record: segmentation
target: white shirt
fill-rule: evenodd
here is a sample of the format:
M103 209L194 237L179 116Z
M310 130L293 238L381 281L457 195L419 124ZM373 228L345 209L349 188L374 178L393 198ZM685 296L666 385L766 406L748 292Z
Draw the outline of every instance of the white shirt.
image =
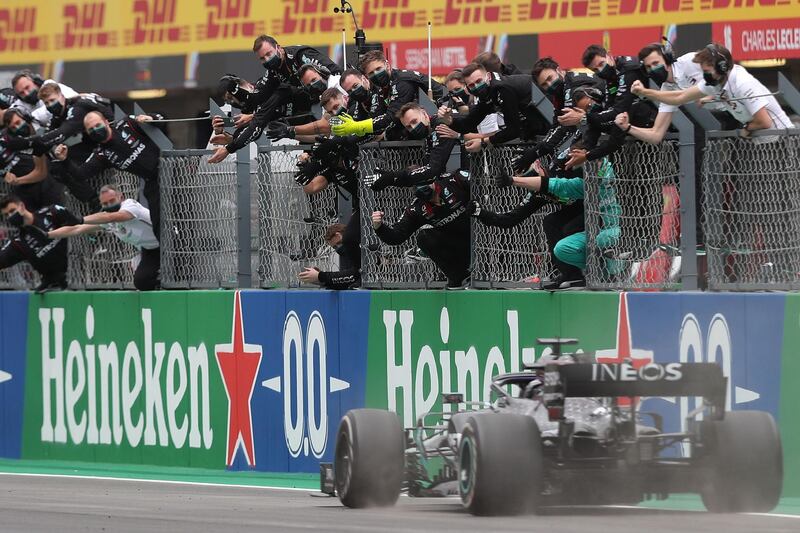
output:
M340 85L340 81L341 75L330 74L328 78L327 83L327 88L335 88L339 90L347 99L348 94ZM344 102L347 104L347 101Z
M116 222L100 225L106 230L112 233L124 242L132 245L139 249L155 249L160 246L153 232L149 210L133 199L126 199L121 204L120 211L124 211L130 213L134 218L121 222Z
M717 96L721 98L719 107L727 111L742 124L752 121L754 114L765 107L772 121L772 126L768 129L784 129L793 127L792 123L774 96L768 95L770 91L743 67L739 65L735 65L729 74L723 87L707 85L704 80L696 85L704 94ZM728 101L724 98L735 99L745 98L740 100Z
M661 85L660 90L665 91L675 91L688 89L700 83L703 79L703 72L699 63L692 62L695 56L695 52L691 52L679 57L671 66L672 70L672 75L674 82L666 82ZM660 102L658 112L671 113L676 111L679 107Z
M36 104L30 104L18 98L11 107L25 110L33 119L35 123L42 127L48 127L52 116L41 100L37 100ZM66 100L78 96L78 93L68 86L58 83L60 89ZM55 81L47 79L44 83L55 83Z

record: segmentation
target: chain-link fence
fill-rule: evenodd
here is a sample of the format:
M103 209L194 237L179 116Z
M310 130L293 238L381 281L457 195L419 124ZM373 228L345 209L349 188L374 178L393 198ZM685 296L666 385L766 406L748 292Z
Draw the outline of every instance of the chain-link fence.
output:
M39 282L39 276L27 262L23 262L6 269L0 270L0 290L22 290L31 289L37 286ZM5 246L7 242L16 236L17 230L11 227L7 222L6 217L0 217L0 247ZM12 187L0 178L0 197L12 193Z
M446 277L427 256L417 247L416 234L400 245L393 246L383 243L375 233L371 221L372 211L383 211L385 223L394 224L399 220L414 197L412 188L389 187L379 192L372 191L362 178L373 175L377 166L390 170L400 170L410 166L425 164L425 149L421 142L383 142L362 146L359 170L362 180L360 184L360 200L362 263L362 286L366 288L419 288L444 287Z
M487 226L474 218L472 224L472 242L473 250L472 279L474 287L527 287L538 288L553 277L554 269L548 250L543 224L545 217L555 211L556 207L548 204L512 228ZM479 202L482 208L498 213L507 213L518 206L528 192L518 187L497 188L494 179L500 172L513 175L511 162L514 156L528 146L518 145L490 148L472 156L470 168L472 197Z
M586 279L588 287L612 289L670 288L677 285L680 267L680 213L678 184L680 174L677 142L668 140L656 145L635 141L628 141L622 149L603 159L584 165L584 186Z
M160 167L161 215L161 283L164 288L232 288L237 286L237 260L238 250L237 223L239 216L237 209L237 177L235 160L231 157L221 163L211 164L207 162L209 150L186 150L185 151L163 152Z
M300 285L297 275L305 266L315 266L323 270L338 270L338 256L333 249L325 243L324 238L327 227L338 222L337 189L333 184L315 194L306 194L301 186L294 180L298 158L308 146L292 145L259 147L257 179L258 187L258 228L257 232L259 256L258 278L261 287L296 287Z
M123 242L111 233L99 232L70 238L69 242L68 285L74 289L133 289L134 260L138 255L138 250L133 246ZM118 185L126 198L138 199L139 178L131 173L114 170L108 170L88 180L90 187L97 193L104 184ZM93 213L88 204L78 201L65 190L65 207L72 212L83 216Z
M703 194L704 222L708 267L708 283L710 288L726 290L800 289L800 162L800 130L783 130L778 134L759 133L750 139L739 138L735 132L709 132L703 157Z

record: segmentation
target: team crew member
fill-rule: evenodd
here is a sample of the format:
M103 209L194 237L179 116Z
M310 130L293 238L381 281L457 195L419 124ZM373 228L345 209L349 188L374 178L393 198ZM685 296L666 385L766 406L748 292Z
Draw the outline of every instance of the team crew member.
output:
M221 144L209 158L208 163L219 163L234 153L260 138L266 127L277 118L286 115L291 95L291 89L285 84L278 82L276 78L259 80L255 86L248 81L228 73L220 81L220 87L224 89L224 99L233 107L240 109L242 113L233 124L236 128L232 136L224 131L223 117L216 116L211 120L215 135L211 138L211 143L217 145Z
M373 123L370 136L366 131L368 122L374 117L383 116L387 111L387 102L377 91L373 91L369 79L360 71L356 69L348 69L342 75L340 82L342 89L346 91L348 98L347 115L351 116L353 121L364 126L364 132L356 131L355 134L363 136L365 140L379 140L383 138L384 131L377 129Z
M35 125L41 128L46 128L50 125L51 115L40 98L38 92L41 87L46 83L56 83L55 81L42 79L39 75L28 70L24 70L17 73L12 79L11 85L17 97L16 101L11 106L27 112L32 118ZM59 83L58 85L62 93L66 98L71 99L79 96L78 93L68 86Z
M456 138L443 136L437 131L442 122L438 117L430 117L420 105L415 103L408 103L402 107L398 113L398 118L405 129L410 140L426 140L426 164L398 171L388 170L380 167L375 169L379 176L371 186L373 190L379 191L388 186L412 186L422 183L429 183L447 170L447 164L454 147L459 142Z
M490 136L478 139L473 139L465 143L466 151L477 152L484 146L501 144L519 138L527 139L536 133L527 129L534 121L533 114L537 112L531 105L531 92L530 77L526 75L505 76L488 72L484 67L472 62L462 70L467 91L477 99L477 103L472 107L467 115L453 115L448 108L440 108L440 116L444 122L454 130L463 133L476 132L479 124L492 113L499 113L503 115L504 127Z
M47 235L49 231L62 227L81 223L81 219L76 217L60 205L52 205L33 212L28 210L23 201L12 194L0 199L0 210L6 218L9 225L18 228L18 235L5 244L0 251L0 269L8 268L22 261L27 261L41 275L41 282L35 291L40 292L65 289L67 285L66 277L67 271L67 242L59 239L51 240Z
M292 126L282 120L273 121L267 126L266 134L271 140L275 141L285 138L295 138L302 142L315 142L318 135L330 135L333 117L338 117L347 112L347 94L339 86L327 88L321 95L320 102L324 112L319 120L307 124Z
M382 114L372 115L365 120L357 121L349 116L342 116L342 123L331 128L335 135L347 135L352 134L361 135L384 132L387 139L399 139L402 129L396 117L401 108L407 103L418 102L420 90L426 92L428 88L429 78L415 71L392 69L384 54L378 50L373 50L363 55L359 62L359 69L368 78L371 89L385 102L385 110ZM445 88L435 80L431 80L433 97L437 100L445 95Z
M145 183L143 193L147 200L154 233L158 240L160 232L160 199L158 185L158 169L160 157L160 149L142 130L139 123L153 120L153 116L139 115L135 120L125 119L110 124L100 113L90 112L85 116L84 125L86 133L97 145L86 161L79 165L67 158L68 148L60 144L55 151L55 158L64 163L71 174L82 179L87 179L96 175L110 167L129 172L143 179Z
M416 198L407 208L400 220L394 225L384 224L384 212L376 211L372 213L372 224L378 237L384 242L390 245L398 245L404 242L420 228L425 225L429 225L433 228L420 231L417 235L417 244L446 275L448 288L461 288L469 277L470 249L470 220L468 208L471 206L469 192L469 174L464 170L445 175L430 183L417 185L415 192Z
M21 199L28 208L35 211L45 206L63 203L62 187L48 175L48 165L45 156L34 156L28 151L17 151L9 149L6 142L11 132L7 131L0 131L0 177L11 186L13 194ZM32 129L30 122L23 121L21 117L22 111L18 109L9 111L9 116L13 116L16 131Z
M678 91L691 88L703 80L703 71L699 64L694 62L695 52L688 53L676 59L668 41L665 45L658 43L649 44L641 49L638 56L644 67L649 78L659 85L661 91ZM673 114L677 106L661 102L658 107L658 113L652 128L641 128L630 124L628 113L621 113L616 117L615 122L621 129L636 138L651 143L656 144L662 141L671 123Z
M358 187L358 161L359 152L356 138L351 136L320 140L310 154L303 154L298 165L300 169L296 175L296 181L302 186L306 194L315 195L332 185L336 187L339 194L351 201L352 212L347 225L335 225L339 229L326 231L326 242L336 250L340 259L339 272L321 272L316 268L307 268L297 276L304 282L321 284L330 289L345 289L355 287L360 281L361 254L360 243L360 219ZM335 106L341 106L334 97L328 104L329 109Z
M743 67L734 63L730 51L718 44L713 43L698 51L692 61L699 64L703 72L703 80L691 87L680 91L659 91L645 88L640 82L633 87L633 92L638 95L674 106L681 105L697 100L704 102L719 101L725 110L745 126L740 131L742 136L748 136L751 131L770 129L784 129L792 127L792 123L774 96L770 95L768 89Z
M570 109L574 107L574 90L580 87L592 87L605 91L605 83L598 77L592 74L569 72L564 72L556 61L551 57L544 57L535 63L531 73L534 82L543 91L554 107L554 115L551 127L543 139L514 160L514 168L516 172L522 173L528 170L535 160L544 155L553 153L567 139L575 133L576 126L561 125L558 121L558 117L562 115L565 109Z
M503 75L519 75L524 73L519 68L512 64L504 64L496 53L490 51L486 51L477 55L471 62L479 64L484 67L487 71Z
M585 150L576 150L568 163L567 168L577 167L586 162L604 157L619 148L624 140L624 136L618 136L614 129L616 115L625 112L629 113L631 122L642 127L652 127L657 111L649 102L637 99L630 89L635 82L643 82L646 78L639 61L629 56L611 56L606 49L598 45L590 45L585 51L582 58L583 65L590 69L606 82L605 108L596 107L586 113L576 108L566 109L558 119L561 125L576 125L585 120L589 128L584 138ZM596 146L602 132L608 133L611 138Z
M104 185L100 190L99 197L103 212L86 215L81 224L61 227L49 231L48 235L52 240L105 230L113 234L122 241L139 249L139 255L135 262L134 285L138 290L147 291L159 288L160 254L159 244L153 231L149 210L133 199L126 199L116 185Z

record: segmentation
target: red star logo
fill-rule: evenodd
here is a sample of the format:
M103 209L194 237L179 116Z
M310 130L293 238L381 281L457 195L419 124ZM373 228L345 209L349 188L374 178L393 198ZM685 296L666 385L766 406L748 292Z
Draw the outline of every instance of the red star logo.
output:
M636 349L632 347L630 324L627 309L627 293L621 293L618 311L617 334L617 348L608 350L598 350L596 353L596 361L599 363L618 363L628 362L637 369L653 361L653 352L649 350ZM628 398L619 398L619 405L630 405Z
M230 466L240 445L244 450L245 457L249 466L255 466L255 457L252 426L251 401L254 386L262 355L261 345L245 344L240 298L240 292L235 293L232 344L219 344L215 346L217 362L222 375L229 404L228 415L228 441L226 459L226 465Z

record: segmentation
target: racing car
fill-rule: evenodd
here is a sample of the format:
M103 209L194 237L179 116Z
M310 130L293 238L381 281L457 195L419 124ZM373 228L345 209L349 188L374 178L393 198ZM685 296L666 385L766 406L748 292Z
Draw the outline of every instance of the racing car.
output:
M650 499L664 499L673 493L699 493L706 508L712 512L768 512L777 505L782 491L783 469L781 438L772 415L759 411L725 411L727 382L719 365L711 363L597 363L591 355L561 353L564 345L577 344L577 339L538 339L538 343L551 345L553 353L520 371L496 376L491 384L493 403L468 402L458 393L443 394L442 402L454 412L429 412L419 417L415 427L403 429L395 412L373 409L354 409L343 416L337 434L334 464L321 464L321 490L338 497L346 507L393 506L402 491L413 497L460 495L463 505L475 515L500 515L536 512L547 506L634 504ZM638 397L697 397L697 407L687 414L684 432L667 432L659 415L638 410Z

